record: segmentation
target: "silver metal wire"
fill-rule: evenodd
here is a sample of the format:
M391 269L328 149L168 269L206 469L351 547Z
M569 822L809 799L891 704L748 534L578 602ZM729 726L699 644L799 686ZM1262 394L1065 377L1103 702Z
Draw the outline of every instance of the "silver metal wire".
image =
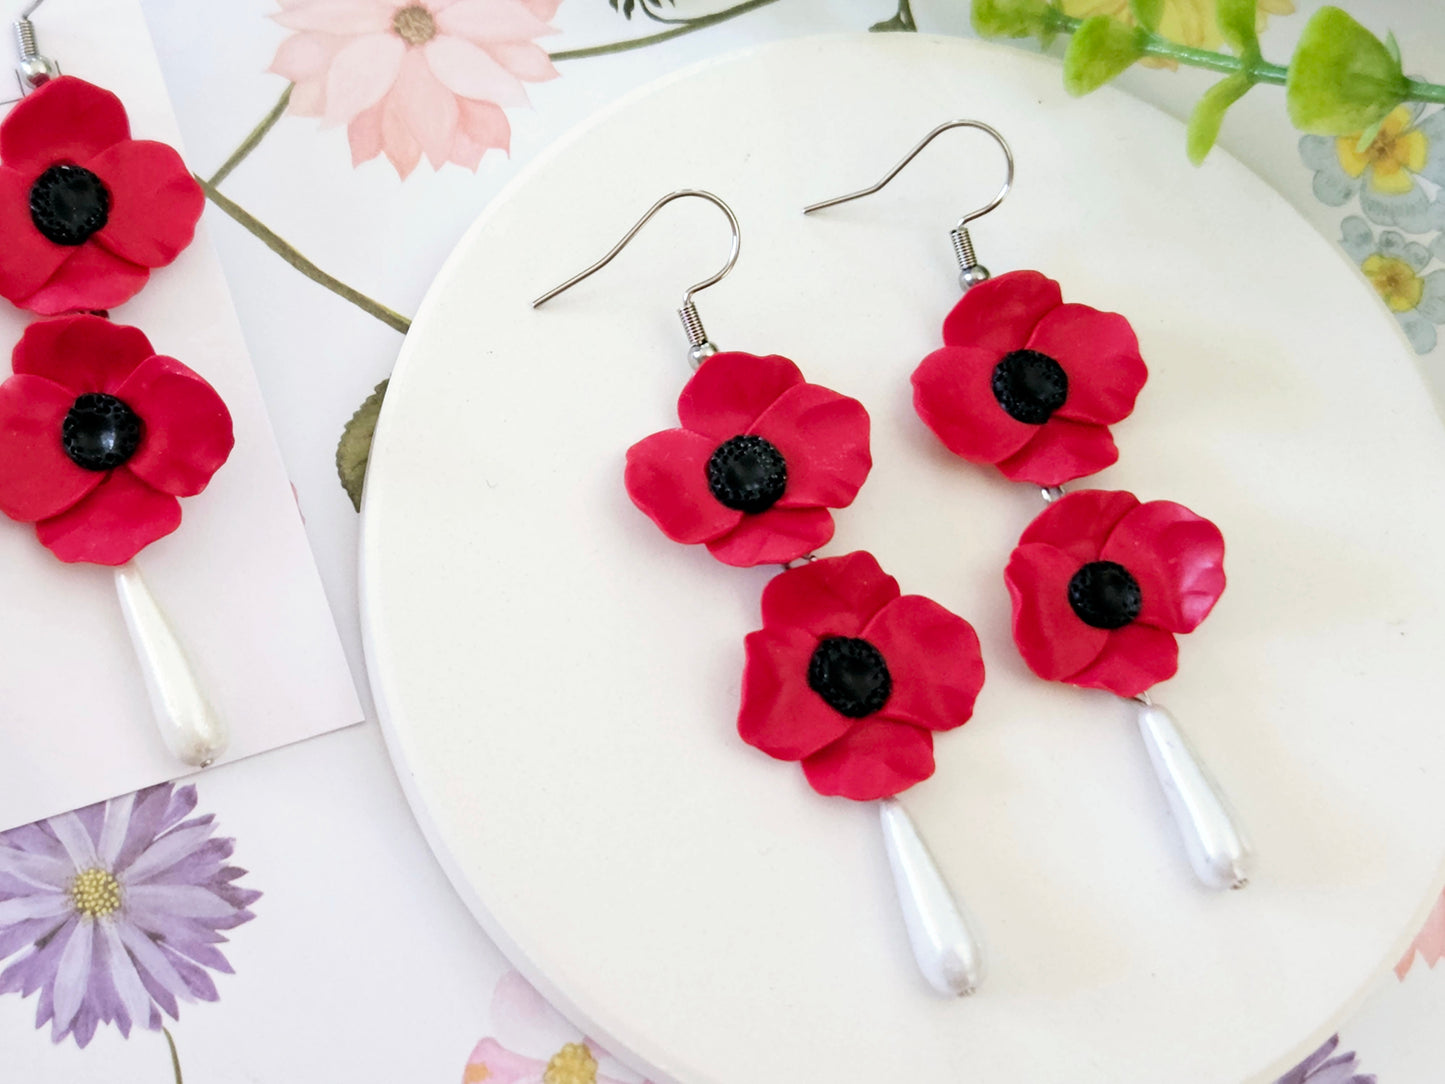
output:
M22 59L38 55L38 48L33 23L25 16L20 16L13 25L18 50Z
M586 279L612 262L648 221L654 217L663 207L677 199L692 197L704 199L719 208L728 219L732 237L729 255L723 267L712 275L688 288L684 295L684 304L690 303L695 294L721 281L735 266L740 250L740 227L735 214L728 204L715 194L703 190L683 189L669 193L657 201L636 223L607 254L595 263L537 298L531 305L536 308Z
M984 122L967 119L960 119L941 124L930 132L905 155L883 178L873 185L855 192L816 203L803 208L805 214L831 207L877 193L890 182L940 134L958 128L972 128L986 133L998 144L1005 157L1006 175L1002 186L989 202L965 214L957 221L950 234L960 269L960 283L964 291L990 277L988 270L979 264L967 225L996 209L1008 195L1014 179L1015 164L1011 148L1000 132Z
M805 214L831 207L877 193L891 181L938 136L953 129L970 128L982 131L991 137L1003 152L1006 162L1006 179L992 200L960 218L954 228L961 230L969 223L991 212L1001 204L1011 189L1014 177L1015 163L1010 145L1000 132L984 122L968 119L959 119L941 124L926 135L877 183L861 190L813 204L804 209Z

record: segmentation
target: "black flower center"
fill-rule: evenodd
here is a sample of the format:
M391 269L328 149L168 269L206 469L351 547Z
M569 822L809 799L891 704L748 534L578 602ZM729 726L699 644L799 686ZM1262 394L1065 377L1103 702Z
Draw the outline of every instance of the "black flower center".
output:
M708 484L712 493L720 503L729 508L752 514L760 513L772 507L783 496L787 482L787 463L775 446L765 439L754 435L739 435L725 442L714 451L707 465Z
M995 366L991 382L993 394L1000 405L1012 418L1026 424L1042 425L1066 402L1068 391L1068 377L1061 365L1051 356L1032 350L1017 350L1007 353Z
M62 424L62 443L68 457L81 468L92 471L108 471L120 466L132 457L138 448L142 438L142 423L140 418L126 403L111 395L100 393L84 394L76 399Z
M1129 624L1138 616L1142 605L1142 595L1138 581L1122 566L1112 561L1095 561L1084 565L1071 578L1068 588L1068 600L1076 615L1088 625L1103 629L1117 629Z
M55 165L46 170L32 185L28 203L32 220L39 232L56 245L80 246L106 225L111 205L110 194L99 177L87 169L73 165Z
M831 708L850 718L861 718L880 710L888 701L892 687L891 676L884 658L877 648L866 640L846 637L824 637L814 651L808 667L808 684Z

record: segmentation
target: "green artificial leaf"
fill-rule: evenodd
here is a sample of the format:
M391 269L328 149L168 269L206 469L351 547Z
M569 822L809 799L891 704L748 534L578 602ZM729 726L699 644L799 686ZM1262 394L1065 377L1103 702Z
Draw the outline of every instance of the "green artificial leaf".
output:
M973 0L971 10L971 26L980 37L998 37L1017 38L1028 37L1043 33L1049 23L1049 6L1046 0Z
M1386 48L1390 55L1397 64L1401 64L1401 53L1398 41L1392 30L1388 32L1384 43Z
M336 465L341 484L358 512L360 512L362 493L375 429L388 384L384 379L363 402L345 426L336 451Z
M1246 74L1237 73L1215 84L1207 90L1193 110L1187 127L1187 149L1190 160L1196 165L1201 164L1215 143L1227 110L1254 85Z
M1123 72L1144 55L1145 31L1103 15L1085 19L1070 41L1064 60L1064 83L1067 91L1074 96L1084 95L1104 85Z
M1375 141L1384 122L1383 118L1362 131L1356 145L1356 150L1358 154L1364 155Z
M1376 123L1407 98L1410 89L1399 62L1384 44L1343 10L1327 6L1317 11L1306 25L1289 67L1286 86L1287 106L1292 123L1305 132L1322 135L1342 135L1355 133Z
M1256 57L1259 53L1257 34L1257 0L1218 0L1216 18L1221 37L1237 55Z
M1164 7L1164 0L1129 0L1129 6L1138 24L1151 32L1157 32Z

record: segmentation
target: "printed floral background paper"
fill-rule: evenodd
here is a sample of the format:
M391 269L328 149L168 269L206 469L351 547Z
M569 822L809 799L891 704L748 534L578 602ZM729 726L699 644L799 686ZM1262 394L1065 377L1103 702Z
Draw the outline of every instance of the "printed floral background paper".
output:
M221 1082L319 1080L638 1084L640 1078L563 1020L503 961L456 899L412 822L375 729L368 725L209 775L194 786L156 788L0 835L0 1050L16 1080L177 1080L167 1037L187 1078ZM702 8L689 0L239 0L220 6L185 0L114 0L144 6L185 134L190 162L211 188L210 217L273 418L353 665L361 663L354 596L356 511L336 472L359 481L377 402L411 312L456 239L492 195L546 144L603 104L683 65L760 41L833 30L969 32L963 0L841 4L824 0L751 0ZM1440 188L1445 131L1432 108L1393 116L1369 145L1297 138L1261 94L1237 106L1221 141L1279 188L1357 267L1394 313L1437 387L1445 297ZM1282 1078L1281 1084L1435 1084L1445 1073L1445 897L1407 953L1343 1029ZM1445 25L1411 0L1359 0L1351 9L1445 73ZM1153 71L1128 74L1126 87L1181 114L1208 81L1199 71ZM1317 0L1265 0L1260 20L1270 52L1286 54ZM1192 45L1213 46L1213 0L1164 0L1164 28ZM1124 0L1064 0L1070 13L1124 12Z

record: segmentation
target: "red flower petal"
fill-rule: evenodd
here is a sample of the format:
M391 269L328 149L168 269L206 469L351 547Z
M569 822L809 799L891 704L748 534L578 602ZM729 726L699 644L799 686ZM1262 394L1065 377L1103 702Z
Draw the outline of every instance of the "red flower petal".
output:
M912 373L914 410L951 452L973 462L991 464L1005 459L1026 446L1040 431L1040 427L1017 421L1000 406L992 391L992 375L999 356L990 350L959 346L942 348L928 355ZM967 295L989 284L985 282Z
M1117 462L1118 450L1107 427L1074 421L1055 416L1038 428L1036 435L1016 453L998 464L999 471L1012 480L1029 482L1042 486L1056 486L1095 473Z
M858 551L842 556L819 559L778 575L766 585L761 600L764 628L800 627L817 636L858 636L865 625L885 606L901 594L897 582L883 571L874 557L865 551Z
M628 449L625 473L625 486L634 504L674 541L690 544L702 543L721 537L736 527L744 517L742 512L722 505L709 489L706 473L707 464L716 447L715 440L683 429L673 429L651 435Z
M804 773L811 786L820 794L844 797L859 801L870 801L892 796L932 775L935 769L931 732L881 718L871 718L856 725L843 737L802 762Z
M1035 271L1019 270L997 276L969 289L945 319L943 326L943 341L950 346L973 347L992 354L994 365L1004 353L1024 347L1035 327L1048 312L1063 303L1058 283Z
M824 506L838 508L852 503L873 465L869 448L869 414L860 402L818 385L804 383L788 389L756 421L749 430L772 443L784 456L788 472L786 491L775 507L788 508Z
M1147 369L1139 353L1137 338L1128 320L1119 314L1102 312L1080 304L1064 304L1045 315L1033 332L1027 347L1052 357L1064 368L1068 378L1068 396L1056 417L1105 425L1116 423L1129 415L1148 376Z
M1178 666L1178 646L1174 634L1136 622L1108 633L1104 649L1091 665L1067 679L1069 683L1084 687L1104 689L1124 697L1134 697L1175 674Z
M842 737L855 722L832 708L807 684L807 673L819 638L801 629L763 630L750 633L745 639L746 656L738 730L743 740L773 757L791 761L800 760Z
M834 525L831 514L824 508L793 509L775 507L759 514L743 515L737 526L727 534L707 542L707 547L714 557L726 564L737 567L750 567L763 564L782 564L810 553L828 542L833 537Z
M41 377L15 374L0 385L0 510L15 521L32 522L56 515L75 504L103 481L104 473L84 470L75 464L64 451L61 436L63 422L76 397L71 391Z
M985 677L978 636L971 625L929 598L908 594L886 604L860 634L883 654L892 680L892 690L879 715L934 731L952 729L965 723L971 716Z
M714 438L714 446L748 431L755 421L789 388L804 383L804 376L793 362L781 356L759 356L738 352L722 352L705 360L680 394L677 413L683 427Z
M1210 612L1226 587L1223 567L1224 539L1217 526L1175 502L1155 501L1141 505L1123 516L1102 548L1101 558L1125 566L1140 585L1143 604L1136 620L1175 633L1188 633L1197 627Z
M87 164L103 181L113 197L106 226L95 235L95 240L119 257L150 269L167 265L193 240L195 229L204 208L205 196L173 147L154 141L129 141L111 147Z
M40 288L73 253L74 249L52 243L35 228L29 209L29 193L32 182L13 170L0 167L0 237L4 237L4 250L0 257L0 295L18 305Z
M117 565L123 564L152 542L174 531L181 523L181 508L177 499L152 488L123 467L109 473L95 490L73 507L57 516L39 522L36 527L38 539L62 561Z
M1029 524L1020 537L1020 545L1045 543L1076 557L1076 567L1098 559L1105 543L1119 522L1141 503L1132 494L1122 491L1082 490L1055 500Z
M41 288L16 304L40 315L48 316L87 310L103 310L113 308L129 300L145 286L149 277L149 269L118 257L91 240L78 247Z
M1013 551L1004 574L1013 607L1013 636L1023 659L1034 673L1047 680L1066 680L1093 662L1104 648L1109 632L1089 625L1076 615L1068 601L1068 583L1082 565L1076 557L1046 544L1022 544Z
M143 424L143 439L136 453L125 466L148 484L165 493L183 497L199 494L226 460L235 444L231 415L218 393L203 378L175 359L156 356L144 361L120 386L115 394L139 415Z
M0 124L0 158L9 168L36 176L53 164L65 162L83 165L97 154L116 143L129 139L130 129L124 106L114 94L77 78L63 76L51 80L23 99Z
M28 326L14 351L12 361L14 372L43 377L74 392L76 396L93 392L115 393L122 383L141 363L156 354L147 337L136 328L114 324L103 318L85 313L51 320L38 321Z

